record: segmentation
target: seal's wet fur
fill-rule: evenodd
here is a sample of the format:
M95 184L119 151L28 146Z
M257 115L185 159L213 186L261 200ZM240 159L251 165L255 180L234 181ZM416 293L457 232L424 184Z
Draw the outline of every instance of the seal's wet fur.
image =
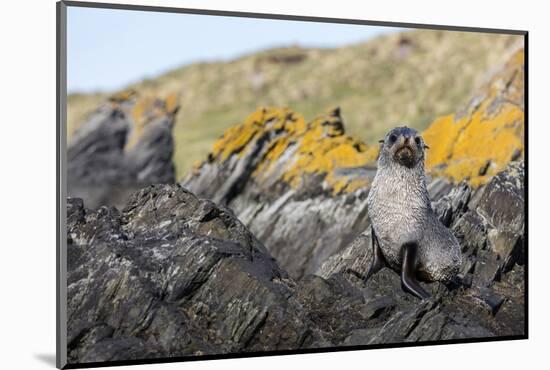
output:
M372 226L374 259L367 278L384 264L401 273L404 287L409 290L407 278L415 280L410 284L416 284L416 277L426 281L435 281L448 282L454 279L461 265L461 250L458 242L451 232L440 222L432 209L425 181L424 154L427 147L422 138L416 130L406 127L397 127L388 132L382 143L378 159L377 171L368 196L368 211ZM425 299L428 295L418 284L418 292L414 286L412 293ZM402 276L409 269L410 276ZM404 257L409 259L408 264Z

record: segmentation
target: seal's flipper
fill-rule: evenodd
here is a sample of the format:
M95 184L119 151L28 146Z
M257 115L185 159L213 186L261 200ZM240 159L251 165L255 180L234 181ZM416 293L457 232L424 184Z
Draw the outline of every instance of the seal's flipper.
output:
M369 269L364 278L365 283L374 273L377 272L387 265L381 249L373 227L371 227L371 241L373 256L370 268Z
M366 274L364 275L351 268L344 269L344 272L352 274L358 278L363 279L365 283L372 275L382 269L382 268L387 266L387 263L380 247L378 239L375 234L374 230L371 226L371 237L372 253L373 255L370 267Z
M416 250L418 246L416 243L405 243L402 248L402 254L403 258L401 275L401 280L403 289L408 292L416 296L421 299L425 299L430 297L430 294L423 289L416 279L416 263L415 259L416 255Z

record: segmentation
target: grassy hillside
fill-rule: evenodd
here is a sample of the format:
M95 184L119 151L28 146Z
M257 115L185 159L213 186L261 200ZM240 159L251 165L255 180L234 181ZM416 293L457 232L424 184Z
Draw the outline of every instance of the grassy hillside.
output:
M178 179L184 176L196 161L204 159L216 139L229 127L239 122L260 106L286 106L305 115L306 120L335 106L341 106L347 132L369 143L378 140L389 127L404 123L422 130L438 116L454 112L466 103L473 91L489 77L487 72L504 61L511 46L521 41L519 37L476 33L419 30L383 36L365 43L334 49L305 49L294 47L264 51L228 62L194 64L177 69L151 80L146 80L129 86L144 95L163 95L175 91L181 94L181 107L174 129L176 145L175 161ZM110 94L74 94L68 98L68 122L69 136L85 118L86 114L102 102Z

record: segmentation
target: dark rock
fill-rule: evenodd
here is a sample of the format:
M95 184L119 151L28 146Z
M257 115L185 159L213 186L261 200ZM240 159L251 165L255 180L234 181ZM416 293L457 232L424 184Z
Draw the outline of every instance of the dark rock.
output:
M406 310L396 312L378 331L369 341L368 344L391 343L402 343L408 341L408 338L419 324L421 320L428 312L436 307L436 303L433 301L424 301L419 304L412 307Z
M504 300L495 316L495 320L493 322L495 326L494 330L499 332L503 335L513 335L524 334L525 326L525 319L524 315L525 309L525 271L523 266L514 265L512 270L504 274L500 282L495 283L492 287L494 292L504 298Z
M392 297L386 296L376 299L372 300L366 304L364 308L362 309L364 316L370 319L376 318L388 313L396 307L396 303Z
M465 211L471 195L471 189L467 183L464 182L455 187L452 187L449 193L432 204L433 209L439 216L439 220L447 227L449 227L453 221Z
M113 207L101 207L95 211L86 209L81 200L69 198L67 202L68 231L68 353L71 362L147 358L286 349L318 348L348 345L426 341L522 334L524 319L523 266L511 265L490 247L489 233L495 227L469 205L469 188L459 185L440 198L443 211L451 210L452 229L461 241L464 257L460 278L455 286L420 282L433 297L422 301L403 291L398 273L386 268L372 276L366 284L359 276L366 274L371 258L370 232L361 234L343 250L327 258L316 271L316 275L306 275L297 282L284 270L263 245L237 218L231 209L197 197L179 185L148 186L131 196L127 206L121 212ZM276 219L279 208L275 207L267 214ZM511 230L502 217L499 228ZM297 209L293 214L297 215L305 209Z
M471 254L473 250L485 249L487 242L487 228L488 226L484 219L475 211L469 211L464 214L453 224L452 229L456 237L462 241L463 251L467 253L467 255Z
M439 177L427 182L427 188L430 198L432 202L436 202L449 192L452 189L453 185L450 181L442 177Z
M504 171L494 176L484 189L484 193L478 207L479 213L486 218L491 225L498 229L508 230L518 232L522 232L524 227L524 190L523 186L524 176L524 168L523 161L511 163Z
M479 251L475 261L473 280L474 285L482 287L491 285L495 281L500 280L501 268L501 263L494 254L488 251Z
M487 240L490 247L502 260L502 266L503 270L507 271L511 269L515 263L523 263L524 247L523 243L524 225L524 189L523 185L524 173L524 168L523 161L511 163L503 172L498 174L489 182L485 188L478 207L478 211L487 221L489 225L488 236Z
M502 261L502 269L505 271L509 271L515 263L523 264L523 256L524 252L523 239L523 235L510 231L506 230L490 229L488 235L488 240L490 248L493 250Z
M323 332L323 336L324 340L333 345L341 344L349 334L350 331L357 327L366 326L369 319L372 313L364 313L365 301L362 292L342 276L338 274L327 280L321 278L321 277L308 275L304 278L300 284L297 296L304 306L313 325Z
M142 187L154 183L175 183L175 173L172 158L174 148L172 134L172 128L178 107L167 107L162 99L151 102L136 100L133 94L131 100L118 99L102 106L90 115L74 134L67 150L67 191L69 196L83 199L86 207L95 208L104 205L123 207L130 195ZM136 115L135 111L144 111L141 115Z
M68 229L72 228L79 222L83 220L85 215L83 202L82 199L76 198L67 198L67 225Z
M145 188L132 197L126 209L119 213L116 209L103 207L96 211L84 210L80 202L70 201L71 214L86 214L69 228L68 263L68 329L70 362L111 359L128 359L220 353L298 348L307 340L321 342L314 326L309 324L307 313L294 295L294 283L262 246L235 217L230 210L199 199L181 187L164 185Z
M469 166L464 161L472 149L455 152L455 145L436 148L458 140L464 129L449 130L454 118L438 120L430 134L435 161L429 165L428 189L434 211L460 242L464 260L458 278L450 284L420 282L432 297L423 301L403 291L399 275L386 267L364 282L372 257L366 200L375 169L376 149L346 134L339 109L309 122L288 109L260 109L239 125L231 128L216 142L210 155L179 185L154 185L143 188L144 183L173 181L171 123L177 110L165 102L153 101L137 121L130 122L130 111L136 102L118 98L96 112L74 137L69 152L69 195L83 194L84 201L72 197L67 200L68 312L68 356L71 363L78 362L332 347L346 345L415 342L523 334L525 321L524 218L523 164L520 150L511 156L519 161L502 170L509 159L490 153ZM508 117L520 117L523 100L515 68L503 84L494 80L490 86L519 94L499 94L473 102L464 117L487 111L489 120L512 109L495 129L514 136L524 126L521 118L508 123ZM463 126L470 130L486 125L486 120L468 120ZM438 136L453 134L454 140L437 140ZM470 182L452 183L458 176ZM476 150L476 139L467 141ZM523 61L523 53L513 58Z
M264 109L256 112L242 124L224 134L207 160L192 174L181 183L198 195L229 206L250 230L268 248L270 252L295 279L315 272L328 257L340 251L369 226L366 203L368 185L374 176L376 168L371 166L345 167L334 163L343 162L342 158L351 158L353 163L366 159L364 144L346 135L339 109L307 123L295 113L281 109ZM311 163L304 168L292 169L292 163ZM347 155L336 156L339 150Z
M74 160L92 155L110 155L119 152L123 149L130 126L125 111L128 107L126 105L122 106L104 105L97 109L79 129L74 133L67 151L69 163Z
M341 196L334 198L323 196L303 200L293 199L293 195L284 195L275 203L264 206L250 218L246 216L251 214L250 209L257 209L257 205L253 203L240 212L238 207L237 212L250 229L269 249L270 253L281 263L293 277L299 278L305 274L313 273L327 258L340 250L348 244L364 229L368 227L366 196L361 196L350 201L350 196Z
M472 286L473 282L473 274L471 273L466 273L463 278L462 281L462 283L463 287L468 288L469 288Z
M364 291L366 306L380 298L384 302L395 301L391 309L379 311L384 315L391 312L381 323L374 324L375 316L363 327L354 331L345 339L345 343L355 344L369 336L368 343L379 343L488 337L498 335L523 334L524 312L522 303L518 303L524 292L516 263L523 260L509 256L516 256L521 247L515 246L511 252L499 254L491 237L494 227L476 208L470 207L471 189L463 184L454 187L434 204L434 209L440 216L445 214L453 232L461 243L463 254L463 264L460 271L458 286L448 287L440 283L422 284L433 297L428 304L417 300L402 292L398 274L386 268L371 277L366 285L357 277L366 273L371 262L370 231L366 232L357 237L347 248L327 259L316 273L326 279L342 274L359 289ZM475 194L481 194L475 202L486 204L485 196L491 195L492 189L483 188ZM501 218L500 229L505 231L515 224L513 218L507 218L513 225L507 225L505 218ZM508 235L502 230L498 235ZM499 177L506 176L507 170Z
M356 329L352 331L346 338L343 343L344 345L353 346L363 346L371 340L376 334L379 330L379 328L365 328L361 329Z
M124 163L124 148L130 124L123 107L106 105L96 110L74 135L67 150L67 191L69 196L83 198L87 206L96 208L101 205L107 205L116 203L120 205L127 194L137 190L138 186L131 186L134 182L132 175Z
M126 157L126 163L130 168L131 172L135 174L137 182L141 184L162 183L175 183L175 168L172 159L174 148L172 129L175 117L171 115L162 116L147 124L144 129L141 137L137 143L131 148L127 150Z
M482 288L479 292L475 297L483 306L487 308L488 312L492 315L495 315L504 301L504 298L495 293L492 289Z
M326 260L318 270L316 274L325 278L329 278L333 274L346 272L348 270L354 271L361 275L365 275L367 273L372 257L371 236L370 231L361 234L345 249L340 253L335 254Z

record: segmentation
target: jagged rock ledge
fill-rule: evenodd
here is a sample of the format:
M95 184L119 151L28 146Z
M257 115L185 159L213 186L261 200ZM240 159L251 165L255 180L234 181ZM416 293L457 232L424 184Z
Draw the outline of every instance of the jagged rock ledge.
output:
M123 207L131 194L144 186L155 183L175 183L175 172L172 158L174 150L172 127L179 108L177 94L170 94L164 99L138 96L135 91L130 90L116 94L92 113L73 135L67 149L67 190L69 196L83 198L87 207L96 208L102 205L111 205Z
M307 124L302 116L287 109L268 108L259 110L248 117L243 124L228 130L216 144L208 160L201 164L182 184L198 195L228 205L248 227L269 249L271 254L296 278L315 271L326 258L342 249L368 226L366 206L367 185L374 175L374 170L365 167L355 168L369 162L373 155L364 143L346 134L338 109Z
M134 195L126 208L120 213L114 208L102 207L95 211L84 209L79 199L68 199L68 329L68 349L70 362L99 361L296 348L319 340L319 334L310 330L305 310L295 297L295 283L229 210L206 200L200 200L179 185L149 186Z
M521 49L464 112L436 121L424 134L431 148L427 160L430 175L429 190L435 212L460 240L464 257L459 286L449 287L436 283L425 285L434 297L423 302L401 291L399 277L385 269L365 284L346 269L364 272L370 261L366 199L377 150L346 134L338 109L307 124L301 116L287 109L261 109L223 135L206 161L180 185L154 185L136 191L124 207L89 209L88 203L72 197L67 201L69 362L98 361L367 344L522 335L524 328L524 260L523 77L523 54ZM90 145L79 145L68 155L82 161L75 169L89 169L72 179L101 176L106 185L120 168L104 166L96 158L120 164L147 134L126 130L129 114L119 115L130 98L123 95L98 112L89 128L101 127L102 135L95 136L93 129L80 138ZM138 117L170 118L170 104L153 105L162 115L139 113ZM485 147L476 157L471 156L481 142ZM106 154L98 157L86 155L93 152ZM128 178L134 179L138 171L131 171Z
M299 278L316 272L327 258L342 251L356 236L368 228L366 197L375 172L375 164L378 148L346 134L340 110L336 109L307 123L302 116L286 108L262 108L247 117L244 122L229 129L213 146L212 153L181 183L198 195L229 206L294 278ZM432 181L428 184L432 200L436 201L451 190L452 185L464 181L476 191L513 161L522 160L524 147L524 114L523 110L524 52L522 48L512 53L510 59L473 98L470 104L456 114L437 119L422 135L430 147L426 160L427 171Z
M370 249L365 242L368 236L362 235L340 254L329 259L315 275L308 275L300 280L293 279L235 216L230 209L199 198L179 185L152 185L134 194L126 208L119 212L116 208L102 207L95 211L84 208L81 199L68 199L68 349L70 362L99 361L273 350L482 337L523 334L523 222L514 208L523 206L522 163L515 163L489 183L482 193L473 196L468 185L456 187L436 204L436 210L460 236L466 257L462 271L463 285L449 288L437 283L425 285L434 296L431 300L420 301L402 291L397 274L384 269L366 284L344 270L349 265L361 273L368 264ZM500 207L505 203L515 207Z

